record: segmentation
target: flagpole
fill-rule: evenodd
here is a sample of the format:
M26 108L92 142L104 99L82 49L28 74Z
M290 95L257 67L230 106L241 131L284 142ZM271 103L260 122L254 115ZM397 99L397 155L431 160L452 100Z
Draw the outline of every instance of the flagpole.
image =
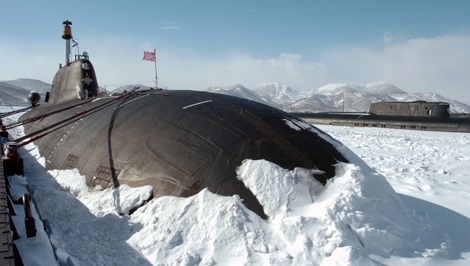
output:
M156 49L154 49L155 61L154 59L155 67L155 82L156 86L155 89L158 89L158 80L157 69L157 65L156 60L157 62L156 57Z

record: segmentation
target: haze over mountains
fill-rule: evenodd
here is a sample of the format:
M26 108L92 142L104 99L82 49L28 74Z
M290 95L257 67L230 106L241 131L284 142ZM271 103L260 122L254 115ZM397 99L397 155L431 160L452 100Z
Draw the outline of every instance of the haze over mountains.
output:
M426 93L408 93L391 84L382 82L371 84L328 84L316 89L305 91L297 90L286 85L275 83L269 84L253 89L249 89L239 84L233 86L223 87L209 87L205 91L220 93L244 98L273 106L288 112L368 112L371 102L396 101L428 101L433 102L438 101L450 103L450 113L470 113L470 106L456 100L449 99L439 94L430 92ZM29 79L19 79L10 81L0 81L0 105L23 105L27 104L26 98L30 91L36 91L43 95L50 90L51 85L39 80ZM118 91L129 90L134 85L127 85L119 88L113 91Z

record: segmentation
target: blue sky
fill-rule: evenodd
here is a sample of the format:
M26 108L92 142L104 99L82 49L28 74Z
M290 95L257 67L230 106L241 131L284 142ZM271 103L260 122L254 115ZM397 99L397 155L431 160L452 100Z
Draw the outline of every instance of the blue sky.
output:
M90 55L101 86L113 87L133 83L152 85L154 70L152 63L141 60L143 51L157 49L158 83L171 89L204 89L210 86L227 86L239 83L251 88L272 82L282 83L301 90L317 88L328 83L372 83L383 81L391 83L408 92L437 92L450 98L470 103L470 1L294 1L177 1L68 1L48 0L38 1L3 1L0 19L0 80L23 78L36 78L50 83L59 64L64 61L64 42L61 38L62 22L67 19L73 22L73 37L78 40L80 52L87 51Z

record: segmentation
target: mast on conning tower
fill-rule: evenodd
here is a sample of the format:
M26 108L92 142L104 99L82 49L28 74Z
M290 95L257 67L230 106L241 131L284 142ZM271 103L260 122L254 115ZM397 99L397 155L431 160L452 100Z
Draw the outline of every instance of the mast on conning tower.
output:
M73 37L72 36L72 30L70 26L73 23L67 20L63 22L64 27L63 32L62 38L66 40L66 52L65 57L66 55L65 66L66 66L70 64L70 56L71 52L70 41Z

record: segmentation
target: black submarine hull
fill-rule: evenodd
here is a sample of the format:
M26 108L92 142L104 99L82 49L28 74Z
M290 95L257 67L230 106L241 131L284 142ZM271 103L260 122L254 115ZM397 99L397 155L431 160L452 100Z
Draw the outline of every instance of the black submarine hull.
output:
M265 216L262 207L252 193L236 176L236 168L246 159L265 159L288 169L299 167L321 171L312 171L312 177L323 184L335 174L334 164L347 161L335 147L312 130L300 127L292 127L292 123L305 123L294 116L269 106L236 97L206 92L186 91L149 90L131 92L120 96L80 99L58 103L41 105L23 115L20 120L33 122L23 124L26 134L41 132L40 138L34 141L45 160L48 169L63 169L76 168L86 177L88 186L115 187L125 183L131 186L151 185L155 197L166 195L183 196L194 195L204 188L222 195L239 194L246 206L260 215Z
M456 132L470 133L470 118L466 117L435 117L415 116L381 115L366 113L290 113L313 124L320 124L344 126L365 127L390 128L401 129L431 131Z

